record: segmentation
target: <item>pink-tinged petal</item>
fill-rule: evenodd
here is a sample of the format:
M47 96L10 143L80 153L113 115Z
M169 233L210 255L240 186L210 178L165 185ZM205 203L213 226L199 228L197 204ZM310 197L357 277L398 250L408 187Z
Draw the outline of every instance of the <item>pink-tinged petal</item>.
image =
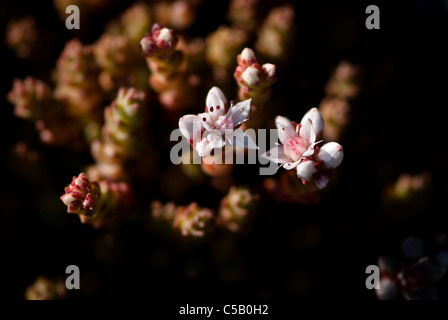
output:
M312 119L306 119L308 120L303 123L300 124L299 135L301 137L310 144L311 144L315 143L316 139L316 134L314 130L313 124L311 120Z
M297 165L296 170L297 176L302 179L306 181L310 181L312 178L313 174L317 172L317 170L315 166L313 161L304 161Z
M228 105L227 100L223 92L219 88L215 86L210 89L207 95L206 100L206 104L207 110L206 110L209 114L212 120L213 121L217 121L218 117L225 114L225 112L227 105Z
M245 47L237 59L239 64L245 67L246 67L256 62L257 62L256 56L254 51L252 49Z
M199 113L197 117L199 118L203 127L207 130L212 130L214 127L214 123L209 114L207 113Z
M339 144L335 142L331 142L324 144L320 149L317 155L318 160L323 162L324 166L329 169L332 169L338 167L341 163L343 159L344 155L342 146Z
M197 139L200 139L201 135L201 130L202 126L201 121L196 115L185 115L179 119L179 128L182 134L187 140L193 147Z
M284 164L283 166L286 170L290 170L293 169L300 164L301 160L301 159L295 162L289 162Z
M256 86L260 84L260 79L259 70L253 67L250 66L246 68L246 69L242 74L241 76L248 86Z
M296 133L295 129L290 120L285 117L279 116L278 115L275 119L276 127L277 125L279 139L283 145L288 144L289 139L293 139L298 136L297 131Z
M273 81L275 79L276 71L276 66L273 64L267 63L262 65L262 69L265 71L267 76L269 80Z
M209 156L212 149L212 148L209 143L208 139L204 138L195 145L195 149L200 157L205 157Z
M240 129L236 129L233 133L232 137L229 140L230 144L231 144L239 148L246 149L258 149L258 147L255 142L250 135L246 133Z
M321 140L316 142L315 142L311 144L308 148L302 155L304 157L309 157L313 155L315 150L315 146L321 142L323 141Z
M227 113L227 118L231 118L233 121L235 127L244 122L248 117L250 111L250 107L251 99L247 99L247 100L242 101L231 107Z
M175 41L175 36L173 31L167 28L162 28L159 32L155 34L155 37L154 37L157 42L159 46L163 46L173 42Z
M314 130L315 133L318 139L321 138L324 128L324 122L323 118L321 114L317 108L312 108L305 114L301 121L302 126L304 126L306 122L307 124L307 119L310 119L312 123Z
M282 145L275 147L267 151L261 155L259 156L265 158L275 163L286 163L291 161L290 157L288 156L284 153L284 149Z
M322 189L326 187L327 186L329 181L329 177L325 175L320 175L320 177L314 181L315 184L318 189Z
M225 145L225 141L224 141L220 132L220 131L215 129L215 130L206 131L204 134L209 143L209 145L212 149L217 148L221 148Z

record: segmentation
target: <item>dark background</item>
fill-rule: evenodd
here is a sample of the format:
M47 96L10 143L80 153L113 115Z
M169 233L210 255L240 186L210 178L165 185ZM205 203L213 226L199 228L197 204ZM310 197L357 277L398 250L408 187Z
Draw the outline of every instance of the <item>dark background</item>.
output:
M12 107L5 99L14 79L32 75L47 81L56 60L66 41L77 35L85 44L95 41L103 31L103 25L130 4L121 2L98 16L85 33L73 34L55 14L51 1L41 2L16 1L0 4L0 31L11 18L32 14L40 27L48 32L46 55L28 61L18 60L4 44L4 31L0 51L3 63L0 80L1 121L0 247L3 272L2 291L7 299L22 299L25 290L40 274L51 277L64 276L66 265L79 265L88 290L72 293L70 298L135 299L177 299L186 303L194 299L221 301L228 299L350 299L375 300L375 294L365 288L365 267L376 262L380 253L398 257L400 243L406 237L414 235L426 239L447 230L445 182L447 153L445 141L448 44L447 40L448 6L444 1L328 1L303 1L296 3L297 46L290 69L279 75L273 94L284 97L286 104L279 107L279 113L298 120L309 107L317 106L324 95L324 86L333 67L343 58L364 66L365 87L354 107L355 119L344 142L345 155L336 190L331 190L320 205L303 205L264 203L250 235L237 238L240 257L226 268L232 270L242 263L245 271L241 279L233 282L222 278L212 257L213 251L206 244L193 249L181 249L156 234L145 231L139 223L129 223L119 230L96 230L87 225L81 225L77 217L66 214L66 208L59 200L64 188L83 166L91 162L90 155L41 145L32 125L13 116ZM394 219L382 206L381 193L386 183L392 182L403 172L418 173L425 170L432 172L433 191L430 204L406 219ZM191 33L204 36L226 22L227 2L205 1ZM41 167L25 168L11 156L12 145L23 138L42 155ZM365 7L375 3L380 9L380 30L367 30ZM189 200L212 206L220 198L217 194L205 196L199 192ZM436 285L441 299L448 298L448 284L446 278ZM157 198L157 189L146 192ZM106 242L112 234L113 243Z

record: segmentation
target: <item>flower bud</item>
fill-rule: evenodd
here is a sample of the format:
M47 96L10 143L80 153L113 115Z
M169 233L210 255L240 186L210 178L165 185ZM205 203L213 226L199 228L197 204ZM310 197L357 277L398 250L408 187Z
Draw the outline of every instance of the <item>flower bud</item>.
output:
M241 76L243 80L244 80L248 87L257 86L261 83L260 82L259 72L256 68L252 67L248 67L242 74Z
M237 60L239 65L246 66L246 67L252 65L252 64L257 62L256 56L254 51L251 49L246 47L246 49L245 47L239 56L238 54Z
M206 233L210 226L213 219L213 211L209 209L199 207L197 203L193 202L189 206L185 207L179 207L176 212L176 216L172 225L179 230L182 236L187 237L203 237Z
M67 212L72 213L85 215L90 217L93 216L95 209L95 205L97 201L100 197L99 187L97 183L91 183L87 177L84 173L80 173L79 177L73 177L72 183L67 187L65 189L65 194L60 197L60 198L68 208Z
M297 176L306 182L311 180L313 175L317 172L316 165L317 164L313 161L305 161L296 166L296 170Z
M231 187L227 196L222 199L219 210L218 223L222 226L233 232L238 232L242 230L250 218L249 216L253 211L258 199L258 195L254 194L246 187Z
M266 74L268 79L273 82L275 81L276 67L274 64L268 63L266 63L262 65L262 69L264 70Z
M317 155L318 160L323 162L324 166L328 169L333 169L337 167L341 164L344 155L342 146L339 144L335 142L329 142L322 146L319 151Z

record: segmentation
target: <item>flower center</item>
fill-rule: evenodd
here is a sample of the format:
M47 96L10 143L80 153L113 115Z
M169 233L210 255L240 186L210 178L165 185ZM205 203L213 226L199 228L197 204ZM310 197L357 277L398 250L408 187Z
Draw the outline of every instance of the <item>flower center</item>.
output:
M226 118L226 116L219 116L217 121L215 123L215 128L219 130L221 134L224 134L226 129L232 129L234 128L234 124L232 119L230 118Z
M288 140L286 144L284 146L284 150L285 154L295 161L297 161L301 158L303 153L307 150L310 144L304 139L302 137L298 136L296 137Z

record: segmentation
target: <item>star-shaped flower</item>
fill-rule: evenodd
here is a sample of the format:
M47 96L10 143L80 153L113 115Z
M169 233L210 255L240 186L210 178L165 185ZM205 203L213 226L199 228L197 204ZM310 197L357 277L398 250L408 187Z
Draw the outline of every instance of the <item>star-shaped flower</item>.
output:
M322 137L324 126L323 118L317 108L311 108L305 115L299 124L295 123L284 117L280 116L276 116L276 123L279 139L281 143L260 156L280 164L287 170L295 169L298 177L305 183L313 181L318 188L323 188L327 185L333 169L341 164L343 157L343 151L342 146L335 142L331 142L324 144L320 149L317 145L323 140L315 141Z
M223 92L217 87L213 87L209 92L206 98L206 103L205 112L197 115L186 115L179 119L179 127L183 136L187 138L188 141L201 157L208 156L213 149L223 147L227 144L243 148L256 149L258 148L250 136L240 130L236 130L241 124L248 120L251 99L244 100L234 105L231 102L230 106Z

